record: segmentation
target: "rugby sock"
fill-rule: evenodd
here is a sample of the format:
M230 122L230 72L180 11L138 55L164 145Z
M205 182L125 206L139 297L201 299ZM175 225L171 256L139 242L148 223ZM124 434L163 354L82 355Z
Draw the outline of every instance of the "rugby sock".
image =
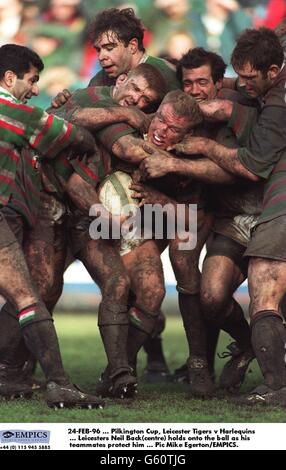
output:
M110 377L112 378L124 371L130 371L130 368L128 364L127 349L127 341L129 324L129 320L127 312L127 306L108 302L103 300L99 307L98 323L100 332L103 342L108 361L108 365L110 372Z
M149 364L153 362L157 362L162 364L166 366L166 361L164 355L162 344L162 339L160 335L159 335L155 337L148 337L144 344L144 349L147 354L147 363Z
M179 292L179 305L185 331L189 348L189 352L190 356L194 356L204 358L206 359L207 352L206 351L206 327L204 319L202 313L200 303L200 299L199 294L189 295L191 294L184 294Z
M153 332L156 321L156 317L154 314L152 315L148 312L136 306L132 306L129 311L129 317L130 321L129 326L127 348L128 354L128 358L130 365L134 368L136 367L137 355L139 351L143 345Z
M64 371L57 337L52 318L43 304L40 302L29 306L19 312L18 316L22 331L23 336L27 345L30 350L39 361L48 382L49 381L54 381L59 384L63 385L69 383L69 381Z
M4 364L14 369L18 368L20 370L31 353L28 350L22 337L17 318L17 311L10 303L6 302L3 306L0 312L0 320L1 324L0 333L0 363Z
M206 321L206 348L208 367L210 372L213 377L215 373L215 357L220 331L220 329L215 326L210 324Z
M286 333L283 321L278 312L273 310L264 310L256 313L251 322L252 342L253 349L260 367L266 383L269 387L276 390L286 385L285 345L286 343Z
M138 329L132 325L130 323L129 327L128 336L127 350L128 354L128 359L129 363L134 370L136 370L137 356L138 353L144 343L149 336L148 333Z
M232 299L231 309L229 314L224 320L221 326L221 328L231 336L238 344L240 348L244 350L251 348L251 332L250 327L245 317L241 306L237 303L235 299Z
M153 362L160 363L165 368L167 368L166 360L165 359L163 350L161 333L164 331L166 321L164 313L160 310L155 323L154 331L151 337L148 337L143 346L144 349L147 354L147 363L148 365Z
M130 371L130 368L128 364L127 351L127 341L129 324L124 325L111 325L99 326L101 336L104 346L108 362L110 373L111 378L115 377L119 373L125 371Z

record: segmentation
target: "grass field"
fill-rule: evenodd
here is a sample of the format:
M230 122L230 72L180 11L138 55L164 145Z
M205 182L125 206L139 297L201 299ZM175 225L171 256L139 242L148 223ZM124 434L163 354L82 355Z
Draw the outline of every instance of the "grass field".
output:
M105 410L51 410L46 406L43 393L38 392L31 401L0 402L0 422L90 422L110 423L121 422L172 422L176 423L199 422L286 422L286 411L276 408L266 409L262 407L251 408L234 406L229 399L216 399L205 401L191 399L186 399L187 385L169 383L158 385L149 385L141 382L137 399L130 403L125 402L115 403L108 399ZM57 314L56 319L56 325L59 335L65 366L73 381L86 390L92 391L97 379L105 364L104 354L97 328L95 316L85 314L77 315ZM187 350L182 327L178 318L170 317L167 323L167 328L164 334L164 344L168 363L172 371L183 363L186 357ZM247 390L261 382L261 376L256 363L253 363L242 390ZM144 352L140 355L139 374L142 374L145 362ZM229 342L228 336L221 336L219 351ZM218 358L216 370L218 375L224 361Z

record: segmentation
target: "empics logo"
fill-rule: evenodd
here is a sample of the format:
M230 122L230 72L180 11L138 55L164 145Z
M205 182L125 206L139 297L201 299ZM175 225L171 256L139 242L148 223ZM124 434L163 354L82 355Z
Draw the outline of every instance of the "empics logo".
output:
M3 432L3 437L6 439L10 438L14 436L14 433L10 431L5 431L7 432Z
M26 443L43 443L48 444L50 441L50 431L42 430L6 430L4 431L0 431L0 443L10 443L12 442L25 444Z

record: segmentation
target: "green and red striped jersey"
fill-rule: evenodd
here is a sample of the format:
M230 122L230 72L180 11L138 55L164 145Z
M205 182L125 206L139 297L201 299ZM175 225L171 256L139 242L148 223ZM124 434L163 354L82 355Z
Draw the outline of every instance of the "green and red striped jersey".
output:
M76 127L60 118L50 115L40 108L24 104L11 95L8 91L0 87L0 204L5 205L9 200L14 187L15 177L18 164L20 160L20 152L22 148L28 146L33 149L39 154L48 158L53 158L62 150L73 142L76 132Z

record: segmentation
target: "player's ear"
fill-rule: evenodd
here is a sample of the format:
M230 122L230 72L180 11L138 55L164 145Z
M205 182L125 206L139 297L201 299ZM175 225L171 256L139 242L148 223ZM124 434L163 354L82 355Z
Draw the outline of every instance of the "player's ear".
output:
M127 74L126 73L122 73L124 74L120 74L117 78L116 81L116 86L120 85L126 82L127 78Z
M5 71L3 80L8 88L13 88L17 80L17 76L14 71L8 70L6 71Z
M129 42L128 47L132 54L134 54L138 52L138 42L137 38L132 38Z
M280 71L279 67L275 64L274 64L270 66L267 73L267 77L272 81L275 79Z

